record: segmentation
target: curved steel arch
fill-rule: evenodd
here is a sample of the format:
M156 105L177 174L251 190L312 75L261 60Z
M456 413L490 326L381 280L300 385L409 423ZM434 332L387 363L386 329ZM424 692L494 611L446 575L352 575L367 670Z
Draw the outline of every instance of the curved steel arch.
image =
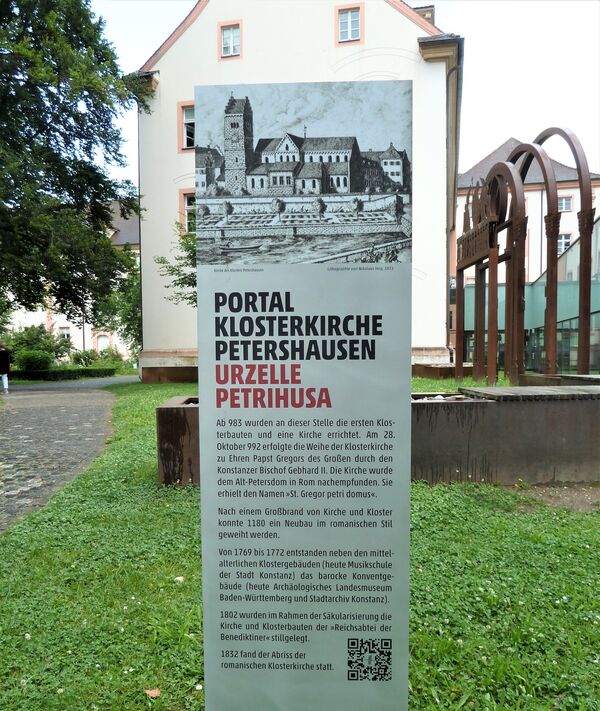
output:
M517 383L519 374L524 372L525 357L524 324L525 251L524 246L527 222L523 181L519 172L511 162L498 162L490 170L486 178L489 192L497 193L500 204L506 209L509 192L511 197L506 249L508 259L505 292L505 369L512 383ZM497 328L494 333L490 333L488 324L488 344L497 342ZM501 212L498 217L501 219L506 215ZM492 358L488 351L488 361ZM497 285L495 289L497 295Z
M550 159L544 148L536 143L522 143L512 151L507 160L515 164L521 157L525 157L519 171L524 184L534 158L539 165L543 176L547 197L548 210L545 218L546 256L546 269L547 273L545 299L544 328L544 347L545 355L544 374L556 374L557 370L557 280L558 240L560 225L560 214L558 210L558 197L556 176Z
M551 137L556 136L562 137L571 150L572 154L575 159L581 198L581 211L592 210L592 202L591 179L587 159L580 142L576 135L570 130L557 127L550 127L539 134L533 142L540 146Z
M591 239L595 209L592 206L591 178L586 157L578 138L571 130L555 127L551 127L542 132L534 141L540 145L553 136L559 136L567 143L575 160L579 183L581 208L578 214L580 254L579 283L578 342L578 373L584 374L589 372L590 354L591 298Z
M548 213L558 212L558 202L556 178L551 161L545 150L541 146L534 143L522 143L513 150L506 161L516 164L517 160L523 156L525 157L519 172L524 185L529 170L535 158L540 166L548 196Z
M545 217L547 244L547 291L545 321L546 360L544 370L547 374L556 373L556 287L557 241L560 224L556 176L550 159L541 145L552 136L562 137L568 144L575 158L581 195L581 210L578 214L581 252L580 277L578 371L582 373L589 371L591 269L591 236L595 211L592 206L591 180L586 157L577 138L570 130L552 127L540 133L533 143L523 143L513 150L506 162L498 162L492 167L483 183L469 188L465 205L464 232L457 242L456 311L456 375L462 378L464 347L464 271L475 266L475 345L474 376L483 377L485 354L485 269L489 270L488 337L488 382L496 382L498 281L497 270L499 261L507 262L506 283L506 346L505 369L512 383L516 383L525 366L524 296L525 274L525 244L528 220L525 209L524 182L533 160L537 160L541 168L548 197L548 211ZM503 255L499 254L498 234L507 229L507 244ZM521 157L523 161L518 171L515 164ZM508 220L506 216L510 196L511 202Z

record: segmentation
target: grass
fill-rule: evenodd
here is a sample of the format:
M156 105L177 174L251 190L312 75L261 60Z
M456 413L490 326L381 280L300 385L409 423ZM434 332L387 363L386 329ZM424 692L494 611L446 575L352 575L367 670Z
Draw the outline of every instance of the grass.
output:
M24 519L0 537L0 575L3 598L0 605L0 708L13 710L62 709L144 709L151 703L155 709L197 709L203 694L195 690L202 674L199 531L199 497L197 488L157 490L155 482L156 465L154 407L172 395L190 392L190 386L157 387L133 385L119 387L113 417L114 435L105 453L79 478L53 497L45 509ZM161 697L152 703L144 694L144 689L161 688Z
M436 379L420 377L412 377L411 391L414 393L433 392L437 393L452 392L457 392L459 387L487 387L487 382L478 382L470 377L465 377L460 383L453 379ZM510 384L503 376L499 376L497 386L509 386Z
M154 407L173 395L194 393L195 386L133 385L111 387L117 396L113 418L114 434L104 454L81 476L53 497L45 508L14 525L0 537L0 708L15 711L102 709L196 709L203 706L202 656L198 490L156 488ZM597 711L600 707L600 513L582 514L552 509L499 488L457 485L430 487L417 482L412 491L411 630L410 709L553 709ZM150 701L143 690L160 688L161 697Z

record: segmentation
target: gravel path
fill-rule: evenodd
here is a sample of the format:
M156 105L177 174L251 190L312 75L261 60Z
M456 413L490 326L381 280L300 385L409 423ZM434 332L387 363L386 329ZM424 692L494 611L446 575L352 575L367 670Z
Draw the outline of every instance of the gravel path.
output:
M90 381L78 381L65 387L65 383L48 383L41 385L11 385L11 391L0 404L0 531L29 512L41 508L55 491L82 472L93 459L102 452L109 433L111 408L114 397L111 393L97 389L108 381L119 383L121 379L112 378ZM125 380L125 382L136 382L137 378Z

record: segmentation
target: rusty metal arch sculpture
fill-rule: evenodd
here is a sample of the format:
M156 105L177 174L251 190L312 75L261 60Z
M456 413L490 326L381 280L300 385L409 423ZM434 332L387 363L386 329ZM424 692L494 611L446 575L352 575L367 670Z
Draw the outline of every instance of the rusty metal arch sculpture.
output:
M525 243L527 232L527 218L525 209L524 182L534 159L540 165L547 194L548 210L545 218L547 246L547 285L544 329L546 354L544 373L556 373L556 334L557 244L560 221L556 178L550 159L541 145L552 136L562 137L570 147L576 162L581 198L581 210L578 214L581 252L580 272L578 372L582 373L589 369L591 271L591 235L595 210L592 206L591 181L587 161L577 137L570 130L552 127L540 133L533 143L523 143L516 147L505 162L495 163L483 183L469 189L464 214L464 232L457 242L456 304L457 308L456 341L456 376L462 378L464 354L464 270L475 266L475 326L474 377L479 380L485 376L485 317L486 269L489 273L487 378L490 383L495 382L497 375L497 324L498 291L497 272L499 262L506 262L505 345L505 370L512 383L517 383L525 364L524 294L525 278ZM506 246L503 253L499 252L498 234L507 229ZM511 199L508 219L506 215L509 195ZM522 165L518 171L515 164L522 158Z
M516 323L522 323L524 310L524 284L522 262L524 263L524 242L526 230L525 202L523 184L519 173L512 163L500 162L492 167L482 185L469 193L472 209L472 221L468 215L468 201L465 210L465 226L469 228L457 242L457 306L456 367L457 377L462 377L462 365L464 358L464 270L475 265L475 335L474 376L478 379L485 377L485 314L486 270L489 270L488 332L487 376L489 382L496 382L496 373L498 318L498 289L497 274L499 261L506 261L509 265L507 272L507 310L516 315ZM512 327L513 317L507 320L507 355L511 377L518 378L518 373L524 362L524 341L519 345L518 331ZM498 233L508 229L507 246L503 254L499 254ZM511 198L510 216L505 220L509 194Z
M511 313L511 318L506 318L505 337L505 367L512 382L518 380L518 374L524 370L525 355L524 332L525 241L527 229L527 222L523 181L518 171L512 163L504 162L493 166L486 178L486 182L492 195L498 192L500 206L505 208L496 217L503 221L492 223L494 236L490 243L490 254L488 264L490 287L490 295L494 290L495 298L489 298L488 318L488 380L496 381L497 331L497 273L499 256L498 233L504 229L508 230L504 258L507 264L505 314ZM512 199L508 219L504 219L509 192ZM489 328L492 319L493 334Z
M519 171L524 184L534 158L539 165L543 176L547 197L548 208L545 217L546 255L546 297L544 323L544 348L545 352L544 373L554 375L557 371L557 264L558 238L560 226L560 214L558 210L558 194L555 174L549 157L544 149L539 145L535 143L520 145L512 151L507 160L516 164L520 157L525 157Z
M578 328L578 373L584 374L589 371L591 292L591 240L595 211L592 205L591 179L587 159L580 142L576 135L570 130L557 127L551 127L540 133L534 142L540 145L553 136L561 137L568 145L575 161L577 170L580 194L580 210L578 214L580 254Z

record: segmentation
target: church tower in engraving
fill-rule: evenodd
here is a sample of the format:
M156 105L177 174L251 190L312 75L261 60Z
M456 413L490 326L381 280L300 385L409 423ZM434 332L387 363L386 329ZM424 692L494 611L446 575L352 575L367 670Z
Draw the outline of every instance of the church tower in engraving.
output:
M239 194L246 186L246 174L253 166L253 120L252 109L248 97L237 99L232 95L225 108L224 123L224 156L225 186L226 190L233 194Z

